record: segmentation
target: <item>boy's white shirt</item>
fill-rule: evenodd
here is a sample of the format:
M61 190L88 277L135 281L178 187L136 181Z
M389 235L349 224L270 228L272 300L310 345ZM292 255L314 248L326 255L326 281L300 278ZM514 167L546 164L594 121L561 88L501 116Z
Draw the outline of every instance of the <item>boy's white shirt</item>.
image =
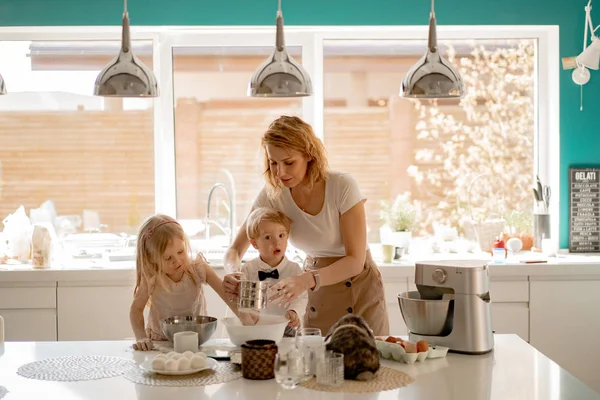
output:
M241 272L245 274L246 279L254 281L259 281L258 271L262 271L269 272L277 268L279 275L279 279L267 278L265 280L270 287L276 284L279 280L300 275L302 271L301 267L295 262L291 261L284 256L281 262L274 268L265 262L259 257L251 260L242 265ZM268 304L267 308L262 312L268 315L285 315L285 312L289 310L295 311L301 320L305 314L308 301L307 291L303 293L293 300L288 308L280 307L278 303Z

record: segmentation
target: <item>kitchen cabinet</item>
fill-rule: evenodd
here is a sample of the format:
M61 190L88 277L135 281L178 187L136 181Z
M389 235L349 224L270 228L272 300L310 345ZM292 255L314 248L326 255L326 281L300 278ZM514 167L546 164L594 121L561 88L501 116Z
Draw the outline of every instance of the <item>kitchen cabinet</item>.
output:
M600 281L598 277L586 279L582 277L575 278L562 276L564 277L532 277L530 283L531 300L530 305L530 341L531 345L598 392L600 392L600 381L598 375L600 368L600 348L597 341L600 336L600 314L597 309L600 302Z
M0 315L4 318L5 326L5 341L55 341L57 337L56 292L56 282L17 282L0 284Z
M121 340L134 337L128 316L132 299L134 286L128 283L120 282L59 282L57 290L58 330L58 341L95 340Z
M408 281L405 279L394 282L384 282L384 289L389 322L390 330L390 334L397 336L407 335L408 331L400 310L397 295L408 290Z

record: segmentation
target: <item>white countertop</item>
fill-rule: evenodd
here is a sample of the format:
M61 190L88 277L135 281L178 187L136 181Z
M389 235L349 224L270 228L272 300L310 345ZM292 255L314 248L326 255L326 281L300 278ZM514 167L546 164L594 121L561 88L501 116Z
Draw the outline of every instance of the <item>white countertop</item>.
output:
M135 278L135 265L133 261L125 261L113 262L98 260L79 260L64 267L35 270L29 265L0 264L0 282L45 282L115 281L132 282ZM522 253L508 259L502 264L491 263L490 268L490 277L495 278L508 277L564 276L585 278L589 277L600 276L600 255L578 255L572 254L555 257L544 257L540 254L534 253ZM432 255L415 256L391 263L385 263L377 262L384 279L402 279L414 277L414 265L416 261L423 261L455 259L460 256L453 254L436 254ZM523 264L522 260L544 259L546 263L536 264ZM218 263L212 263L213 268L222 273L224 268ZM471 258L481 259L481 255L472 255L462 256L462 259Z
M4 400L58 399L62 400L131 399L148 400L159 399L196 400L207 399L216 400L251 399L270 400L274 399L291 400L301 399L320 400L350 399L455 400L568 400L600 400L600 396L528 344L515 335L496 335L495 351L485 355L477 356L450 354L445 358L428 360L410 365L387 361L382 364L404 371L416 380L405 388L385 392L368 394L331 393L315 391L299 387L292 390L281 389L274 380L262 381L251 381L241 378L232 382L201 387L180 388L158 387L135 384L122 377L78 382L55 382L26 379L16 374L19 366L32 361L61 356L78 355L96 355L119 356L134 360L140 363L155 353L135 352L130 348L131 342L121 341L89 342L9 342L5 344L4 355L0 355L0 385L9 391Z

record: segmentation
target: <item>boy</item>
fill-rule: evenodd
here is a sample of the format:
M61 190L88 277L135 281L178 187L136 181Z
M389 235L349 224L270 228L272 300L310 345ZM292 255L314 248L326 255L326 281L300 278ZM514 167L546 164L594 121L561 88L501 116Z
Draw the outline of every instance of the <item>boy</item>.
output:
M247 227L247 234L251 245L258 250L260 256L243 264L241 271L247 280L260 281L267 281L270 286L285 278L299 275L303 272L298 264L287 259L285 255L289 233L291 228L292 220L282 212L269 208L258 208L250 214L246 223ZM306 291L293 301L287 309L275 304L269 304L263 313L271 315L284 315L289 322L286 332L286 336L295 336L292 328L296 329L300 327L301 318L305 312L308 300Z

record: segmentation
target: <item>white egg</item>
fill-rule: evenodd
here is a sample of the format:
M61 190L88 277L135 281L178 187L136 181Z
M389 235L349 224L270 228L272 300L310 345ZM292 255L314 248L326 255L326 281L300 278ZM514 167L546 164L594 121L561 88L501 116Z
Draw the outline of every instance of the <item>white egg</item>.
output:
M205 358L203 359L207 359L207 357L205 353L201 352L194 353L196 354L194 355L199 356Z
M206 358L200 357L202 356L195 355L191 360L191 365L192 369L196 369L203 368L206 366Z
M172 351L168 353L167 353L166 357L170 359L176 358L175 357L179 354L173 351Z
M182 357L182 358L178 360L179 364L179 371L187 371L187 370L191 369L191 360L185 357Z
M191 351L187 351L183 353L183 357L188 358L186 359L191 359L194 355L195 354Z
M167 356L164 354L160 354L156 355L155 359L162 359L166 361L167 360Z
M168 371L177 371L179 366L179 361L174 359L170 359L166 361L165 366L165 370Z
M159 358L157 357L152 360L152 369L154 370L161 371L165 369L165 365L166 359L164 358Z

